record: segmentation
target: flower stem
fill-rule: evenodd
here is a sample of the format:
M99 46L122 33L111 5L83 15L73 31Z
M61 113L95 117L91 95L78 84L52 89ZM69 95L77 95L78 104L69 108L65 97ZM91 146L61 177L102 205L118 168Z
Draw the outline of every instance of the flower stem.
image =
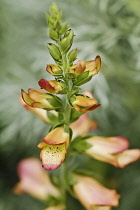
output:
M57 42L57 43L59 47L60 51L61 52L62 52L62 59L63 74L63 78L66 84L66 96L65 100L64 115L64 119L65 125L67 130L69 130L70 121L71 113L71 107L69 103L70 95L72 91L72 87L70 79L68 77L69 64L67 60L67 53L63 53L61 48L60 41ZM60 174L61 189L64 203L66 204L66 191L67 185L66 181L67 169L67 157L66 157L60 169L61 169Z

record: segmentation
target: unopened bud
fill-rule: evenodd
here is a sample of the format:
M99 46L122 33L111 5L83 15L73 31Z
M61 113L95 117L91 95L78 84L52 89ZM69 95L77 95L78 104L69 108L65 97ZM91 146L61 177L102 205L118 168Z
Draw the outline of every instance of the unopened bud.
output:
M77 47L76 49L71 50L68 55L69 62L72 63L74 62L72 61L75 61L77 57L78 51Z
M68 39L68 37L64 37L66 38L62 39L61 43L61 47L63 52L67 52L69 49L71 45Z
M48 46L48 49L51 56L52 56L54 60L60 60L61 58L62 57L59 49L55 44L50 43L46 46Z
M69 39L72 39L74 36L74 31L71 29L70 29L66 31L64 37L69 37Z
M53 29L58 29L60 26L60 21L56 19L53 26L55 28Z
M49 11L51 15L51 16L56 17L54 16L58 13L58 9L56 4L54 3L53 3L50 8Z
M50 28L49 27L48 33L50 38L56 41L57 39L58 41L58 33L54 30Z
M51 28L53 28L54 20L50 15L46 14L46 18L48 23L48 26Z
M47 65L46 70L48 72L52 75L55 76L61 76L63 73L62 69L59 67L53 64L49 64L51 65Z
M62 24L59 29L59 34L62 35L65 33L68 27L68 22L67 22L63 24Z
M64 37L61 42L61 47L63 51L63 52L67 52L70 48L73 42L74 33L71 29L66 32Z

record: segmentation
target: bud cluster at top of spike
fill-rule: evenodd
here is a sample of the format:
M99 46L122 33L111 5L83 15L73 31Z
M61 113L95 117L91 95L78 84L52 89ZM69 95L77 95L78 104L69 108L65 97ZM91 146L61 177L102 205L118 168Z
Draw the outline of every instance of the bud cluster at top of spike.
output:
M48 23L49 28L48 30L48 34L50 38L56 42L56 44L52 43L48 43L48 49L50 54L55 61L58 65L62 66L62 61L61 63L62 55L63 53L67 53L70 49L73 43L74 33L74 31L73 30L68 28L68 22L62 23L62 11L58 9L55 3L53 3L49 11L50 13L46 15L46 16ZM68 56L69 64L70 62L71 66L76 59L77 55L78 52L77 49L73 49L73 50L69 52Z

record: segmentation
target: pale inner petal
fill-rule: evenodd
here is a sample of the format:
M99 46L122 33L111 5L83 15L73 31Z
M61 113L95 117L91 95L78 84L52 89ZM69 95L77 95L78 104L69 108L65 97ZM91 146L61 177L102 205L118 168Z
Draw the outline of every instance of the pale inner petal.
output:
M59 145L50 145L46 144L46 146L44 148L41 152L41 157L43 165L42 164L43 168L44 168L48 170L53 170L59 167L63 161L65 157L66 152L66 148L65 144Z

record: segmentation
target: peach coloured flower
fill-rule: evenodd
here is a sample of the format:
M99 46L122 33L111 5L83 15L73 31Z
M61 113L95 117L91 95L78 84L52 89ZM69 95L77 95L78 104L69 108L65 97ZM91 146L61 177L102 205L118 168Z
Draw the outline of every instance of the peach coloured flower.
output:
M77 111L82 112L88 111L92 111L99 107L101 105L96 103L98 103L98 102L95 98L91 98L81 95L75 95L77 96L73 96L70 101L72 105Z
M51 195L55 197L59 197L60 195L59 191L58 190L51 182L49 176L49 174L45 171L42 168L39 160L35 158L28 158L21 161L18 166L18 175L20 179L19 183L16 184L13 190L14 190L14 193L19 194L23 193L27 193L34 197L35 197L41 200L45 200Z
M64 128L64 126L59 126L61 127L57 127L50 131L42 140L38 145L38 149L39 147L41 150L40 157L42 161L42 167L46 169L47 170L54 170L58 168L64 160L65 159L66 151L67 148L69 143L69 137L70 139L69 133L66 132Z
M52 122L48 116L48 113L46 110L38 108L34 108L26 104L23 100L21 95L20 94L19 99L20 103L26 110L31 112L38 116L41 120L49 124L52 124ZM56 110L52 110L48 112L50 113L54 115L54 116L58 117L58 112L54 111Z
M62 107L61 100L56 96L50 95L52 94L45 93L41 91L34 89L29 88L28 93L26 93L23 89L22 92L22 97L25 103L30 106L35 108L39 108L49 110L57 109L61 107Z
M100 56L96 56L95 60L93 60L85 62L81 60L78 61L77 64L73 65L70 69L70 73L72 73L78 76L79 75L80 75L85 72L89 72L89 77L92 76L93 76L98 73L101 67L101 60Z
M58 93L56 94L60 93L61 93L61 94L65 92L64 90L65 88L65 83L64 82L54 81L56 80L48 81L44 79L41 79L38 83L41 88L46 90L47 91L51 93Z
M85 136L89 133L88 132L96 129L98 125L97 121L91 120L89 119L88 114L89 113L85 113L79 117L78 120L77 120L74 122L70 124L70 128L72 129L73 133L72 138L73 136L73 139L78 136Z
M48 65L46 67L46 71L52 75L55 76L61 76L63 72L61 68L53 64Z
M73 189L75 194L77 198L87 210L97 209L101 209L103 208L99 208L103 206L106 206L108 210L111 206L118 206L118 202L120 195L117 194L115 190L112 190L108 189L102 185L96 180L90 177L83 176L74 174L74 178L75 177L77 182L73 185ZM94 208L96 207L100 207L98 208Z
M122 168L131 163L139 159L140 159L140 149L131 149L127 150L129 146L129 144L128 140L122 137L104 137L94 136L84 140L92 146L84 152L87 152L85 153L101 161L109 163L115 166L115 167L119 167Z

